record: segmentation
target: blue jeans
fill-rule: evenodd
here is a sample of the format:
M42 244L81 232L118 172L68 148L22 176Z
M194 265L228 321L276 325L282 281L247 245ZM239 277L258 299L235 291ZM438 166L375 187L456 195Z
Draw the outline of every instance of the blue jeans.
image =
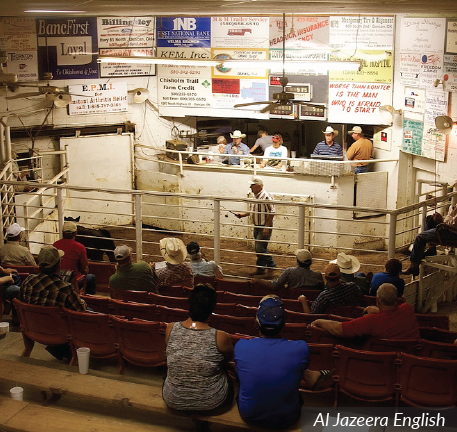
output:
M419 264L424 257L424 253L427 242L435 242L438 240L436 236L436 228L432 228L427 230L423 231L416 236L411 253L410 258L410 262ZM447 229L446 238L451 241L457 241L457 234Z
M19 298L20 287L16 285L12 284L5 286L6 284L1 287L3 295L3 300L7 300L11 302L15 298Z
M93 295L96 293L96 276L93 274L88 274L85 276L86 286L86 294L90 294ZM84 282L83 278L79 283L79 287L82 288Z
M263 235L264 226L255 226L254 229L255 249L257 256L256 266L260 269L257 270L265 270L264 267L268 267L272 268L276 267L274 260L268 252L268 243L271 237L272 229L268 229L269 233L265 238Z
M368 165L364 166L360 166L356 167L355 173L357 174L362 173L366 173L368 170Z

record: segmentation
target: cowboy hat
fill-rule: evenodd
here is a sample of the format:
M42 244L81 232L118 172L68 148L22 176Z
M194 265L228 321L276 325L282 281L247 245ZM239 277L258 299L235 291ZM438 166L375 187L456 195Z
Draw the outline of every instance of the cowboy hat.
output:
M236 130L232 133L234 134L230 133L230 137L233 138L245 138L246 136L247 135L240 132L242 131L238 130Z
M163 257L166 261L172 264L180 264L184 261L187 256L187 250L185 245L182 240L175 238L164 238L160 240L160 250Z
M327 126L325 131L321 131L325 134L329 134L331 133L335 136L333 137L337 137L339 133L338 131L333 129L331 126Z
M331 264L337 264L339 267L341 272L346 274L350 274L354 273L358 271L360 267L360 263L358 259L354 256L343 253L339 253L336 260L330 261Z

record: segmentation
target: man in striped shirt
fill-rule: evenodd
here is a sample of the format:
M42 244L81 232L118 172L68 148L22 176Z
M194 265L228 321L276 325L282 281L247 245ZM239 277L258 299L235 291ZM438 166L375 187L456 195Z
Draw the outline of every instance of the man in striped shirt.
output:
M258 176L253 176L250 185L251 190L258 202L252 203L250 211L245 213L238 213L235 215L239 218L250 216L254 227L255 250L257 255L256 265L257 269L253 276L264 275L267 269L270 270L277 267L272 257L268 252L268 243L271 237L273 224L273 220L275 213L275 208L274 204L269 203L273 198L268 192L263 189L263 180Z

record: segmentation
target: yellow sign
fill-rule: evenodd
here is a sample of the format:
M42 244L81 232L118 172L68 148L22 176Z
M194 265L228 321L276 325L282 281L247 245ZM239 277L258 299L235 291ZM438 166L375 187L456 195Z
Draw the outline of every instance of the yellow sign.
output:
M362 64L362 71L352 70L332 70L328 72L330 81L362 82L377 83L392 83L393 67L393 56L392 52L389 52L377 50L357 50L353 56L346 52L342 55L330 53L330 61L360 61Z

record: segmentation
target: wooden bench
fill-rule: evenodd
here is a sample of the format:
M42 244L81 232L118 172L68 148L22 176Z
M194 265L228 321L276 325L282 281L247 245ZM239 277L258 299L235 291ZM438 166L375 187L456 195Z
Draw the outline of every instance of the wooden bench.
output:
M0 384L5 388L20 386L24 388L25 396L29 390L39 391L56 401L55 407L59 406L59 399L70 398L89 403L93 406L121 406L131 408L133 417L138 410L145 413L152 412L185 417L198 421L205 421L258 431L264 430L246 424L240 417L235 400L229 410L217 415L209 416L176 411L168 408L163 400L161 387L130 382L96 376L91 374L83 375L79 374L76 367L69 369L74 371L56 369L3 359L0 359ZM32 428L40 422L35 418L34 423L29 419L24 419L24 426L16 430L35 432L41 432L41 429ZM286 430L301 432L300 422ZM98 429L95 425L90 430L106 431L116 429L102 428ZM87 430L80 428L78 429L65 429L69 432ZM47 414L45 423L49 429L49 414ZM2 405L2 414L0 414L0 426L4 411Z

